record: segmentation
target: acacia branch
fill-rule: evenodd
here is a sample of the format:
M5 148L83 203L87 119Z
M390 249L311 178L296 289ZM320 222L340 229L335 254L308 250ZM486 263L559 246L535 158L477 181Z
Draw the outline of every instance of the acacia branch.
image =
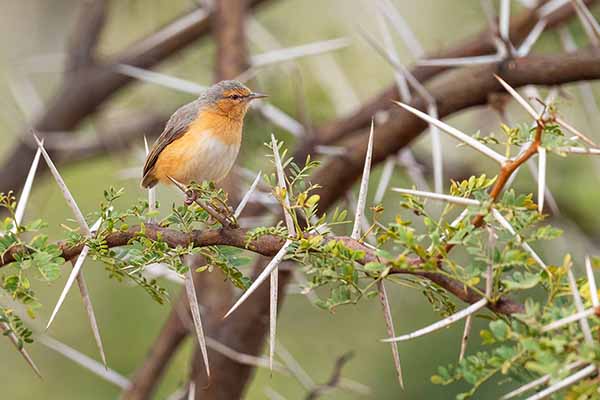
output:
M535 56L514 59L500 65L464 68L449 71L445 77L426 87L438 105L439 118L443 118L475 106L486 104L489 95L493 93L503 91L502 87L494 77L494 73L500 76L513 87L520 87L526 85L559 85L579 81L600 79L600 49L590 48L566 54ZM317 190L321 200L318 206L324 211L337 201L339 194L348 190L362 171L363 159L368 140L368 132L347 140L344 155L330 158L311 176L311 181L320 185L322 189ZM406 146L426 129L426 123L407 111L398 108L390 109L390 119L375 129L375 141L373 147L373 165L377 164ZM415 98L410 105L415 108L425 110L426 106L424 99Z
M197 230L187 233L172 229L150 224L143 227L133 226L127 230L110 233L104 238L107 247L111 248L125 246L141 234L152 240L161 240L171 248L192 246L196 247L221 246L230 246L250 251L264 256L271 257L277 253L285 243L285 238L273 235L264 235L255 240L247 241L249 230L245 229L219 229ZM423 277L437 284L452 293L458 298L468 303L476 302L482 298L475 290L466 287L463 283L436 272L418 269L422 261L415 258L411 262L411 266L406 268L399 268L392 265L390 261L383 259L373 250L367 247L357 240L344 236L333 236L325 239L329 241L336 241L353 250L364 252L364 256L356 261L363 264L371 262L378 262L391 265L393 274L407 274ZM491 310L504 314L509 314L523 311L522 305L507 298L502 298L498 303L489 305ZM68 260L77 257L84 248L84 244L70 246L58 241L58 246L64 259ZM28 251L22 246L14 246L5 251L0 260L0 268L11 264L17 255ZM253 298L261 298L258 293ZM267 304L269 299L263 299Z

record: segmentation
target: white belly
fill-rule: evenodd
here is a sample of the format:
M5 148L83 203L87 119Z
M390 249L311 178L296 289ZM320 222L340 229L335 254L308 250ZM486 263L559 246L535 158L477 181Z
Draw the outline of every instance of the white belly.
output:
M186 152L189 158L186 164L187 170L185 174L187 178L188 182L193 180L199 183L205 180L211 180L217 182L223 179L229 172L233 166L239 152L240 147L240 143L227 144L215 137L210 135L202 134L197 138Z

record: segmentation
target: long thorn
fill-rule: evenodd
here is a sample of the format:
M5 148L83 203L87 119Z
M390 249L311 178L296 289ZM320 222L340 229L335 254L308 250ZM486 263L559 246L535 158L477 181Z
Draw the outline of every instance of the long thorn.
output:
M377 284L379 299L383 309L383 312L386 325L387 333L389 337L395 337L395 331L389 301L386 290L383 280L379 280ZM390 343L391 347L393 359L394 364L397 376L400 385L404 390L404 385L403 378L402 369L399 356L398 348L396 343Z
M593 307L600 307L600 302L598 294L597 287L594 274L590 257L586 255L585 262L585 266L588 283L590 292L590 296L592 301Z
M84 236L89 238L92 234L83 215L58 170L43 146L43 142L34 134L34 138L50 170L62 193L64 198L74 215ZM101 338L91 300L81 270L77 275L78 286L85 306L89 322L100 354L103 361L106 366L106 358ZM65 287L62 291L66 294L70 287ZM72 279L70 275L68 282L72 285ZM59 311L60 305L55 310L54 314ZM85 259L85 256L81 262L82 264ZM74 275L72 271L71 275Z
M394 342L410 340L422 336L426 335L446 327L470 315L475 313L483 308L487 305L488 301L486 298L481 298L480 300L472 304L468 307L446 318L419 330L408 334L396 337L381 340L384 342Z
M391 190L395 192L422 197L454 203L469 206L477 206L482 205L480 201L474 199L466 198L455 196L423 191L409 189L399 188L392 188Z
M551 380L551 374L546 374L541 377L522 386L506 394L499 399L502 400L508 400L518 396L536 387L546 383ZM578 362L571 363L564 367L565 370L569 371L573 369L581 367L584 363L580 361L576 361Z
M210 370L207 350L205 336L202 323L195 286L193 280L192 266L189 266L185 276L185 287L196 333L196 335L200 348L206 370L207 376L210 377Z
M240 217L241 214L259 183L262 175L262 171L259 171L256 177L248 190L245 194L235 210L234 215L236 219Z
M39 162L41 155L41 150L39 147L36 152L28 174L15 211L15 226L12 231L16 232L17 225L20 225L22 222L26 207L28 202L36 172L38 168Z
M546 190L546 149L540 146L538 149L538 212L541 213L543 212L544 202L544 198Z
M585 368L545 389L526 399L529 400L539 400L543 399L560 390L571 385L580 380L590 375L596 371L597 367L594 365L590 365Z
M505 81L497 75L494 74L494 76L500 83L523 108L536 120L537 120L539 116L530 104L513 88Z
M270 274L279 264L282 261L286 254L288 249L293 242L292 240L287 240L276 255L273 258L252 284L242 295L226 314L223 318L226 318L238 308L266 279Z
M436 126L441 130L447 133L497 162L502 165L506 162L506 158L490 148L486 146L470 136L453 127L446 124L437 119L431 117L427 114L408 105L399 102L395 102L396 104L420 118L429 123Z
M90 357L47 335L41 335L38 339L40 343L52 350L80 365L91 372L105 380L123 389L127 389L131 383L126 377L111 369L107 369L100 363Z
M370 172L373 146L374 126L374 122L372 119L369 136L363 171L355 213L354 223L351 237L357 241L360 237L362 215L363 217L366 204Z
M584 312L585 311L583 303L579 293L579 290L572 271L572 268L568 268L567 275L569 284L572 294L575 306L578 313ZM581 318L579 321L580 326L584 336L586 342L590 345L594 343L590 327L587 318Z

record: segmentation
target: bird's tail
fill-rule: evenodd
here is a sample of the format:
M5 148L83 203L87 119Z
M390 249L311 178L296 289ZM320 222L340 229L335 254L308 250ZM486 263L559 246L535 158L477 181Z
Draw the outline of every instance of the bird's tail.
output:
M158 181L154 175L150 172L148 172L143 178L141 182L141 187L145 189L149 189L155 186L158 182Z

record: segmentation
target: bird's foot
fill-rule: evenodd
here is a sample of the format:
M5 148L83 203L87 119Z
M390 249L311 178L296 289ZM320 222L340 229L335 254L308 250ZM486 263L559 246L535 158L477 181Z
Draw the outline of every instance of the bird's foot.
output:
M198 194L196 191L192 190L189 190L185 192L185 199L184 201L185 205L189 206L195 202L196 202L197 198L198 198Z

